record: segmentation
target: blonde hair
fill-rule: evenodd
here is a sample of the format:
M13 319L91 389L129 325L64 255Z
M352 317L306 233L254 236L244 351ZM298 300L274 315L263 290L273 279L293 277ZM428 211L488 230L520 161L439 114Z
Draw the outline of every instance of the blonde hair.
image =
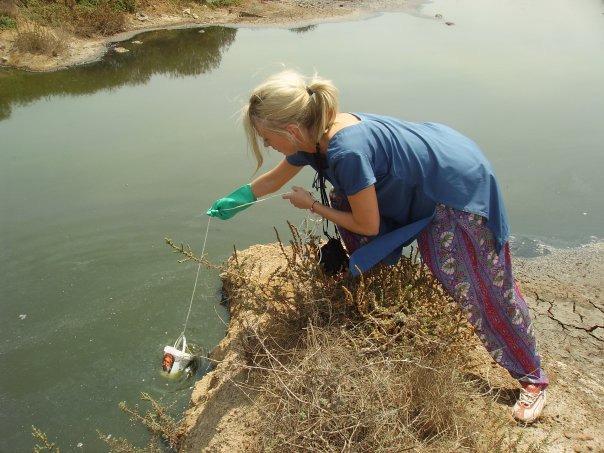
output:
M333 123L338 112L338 90L331 81L321 78L317 74L308 78L294 71L287 70L273 75L253 90L248 103L241 109L241 117L249 143L257 163L257 170L262 166L263 158L259 141L259 136L256 126L260 126L273 132L280 133L293 142L294 138L284 127L290 124L295 124L314 141L318 143L325 132Z

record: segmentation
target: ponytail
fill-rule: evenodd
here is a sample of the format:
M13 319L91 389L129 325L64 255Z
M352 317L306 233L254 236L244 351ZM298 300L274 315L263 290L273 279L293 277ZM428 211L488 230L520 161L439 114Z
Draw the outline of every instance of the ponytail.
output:
M338 91L331 81L321 78L315 74L307 83L307 78L294 71L287 70L276 74L270 77L252 91L249 101L241 110L241 116L248 141L257 163L257 170L262 166L263 158L259 142L259 135L255 127L260 126L273 132L282 134L293 141L294 137L284 129L288 124L296 124L317 143L333 123L338 112Z

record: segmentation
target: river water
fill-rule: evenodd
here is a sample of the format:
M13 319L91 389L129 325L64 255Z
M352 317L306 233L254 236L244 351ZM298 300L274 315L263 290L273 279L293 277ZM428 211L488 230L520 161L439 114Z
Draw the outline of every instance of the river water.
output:
M122 400L134 405L143 391L172 404L172 413L179 414L186 405L193 381L168 382L159 374L162 347L176 339L184 321L197 266L181 262L164 243L164 236L189 244L199 253L206 224L205 210L215 198L250 180L255 166L235 115L250 89L265 77L285 66L330 77L340 87L342 110L389 114L410 120L444 122L478 141L495 168L504 192L518 255L542 254L544 245L573 246L602 238L604 227L602 144L604 140L604 4L598 0L500 1L438 0L413 13L391 13L355 22L328 23L298 29L213 27L139 34L142 45L126 42L127 54L110 53L100 62L45 75L0 70L0 362L0 452L32 451L31 424L41 428L66 451L105 451L96 430L145 445L146 431L130 424L117 405ZM299 223L303 215L278 198L253 207L229 222L212 222L206 251L214 262L224 261L233 248L274 240L273 224L285 232L285 218ZM218 272L203 270L187 333L189 340L208 350L223 337L226 312L220 304ZM296 181L308 186L313 174L306 170ZM277 156L270 155L267 164L277 163Z

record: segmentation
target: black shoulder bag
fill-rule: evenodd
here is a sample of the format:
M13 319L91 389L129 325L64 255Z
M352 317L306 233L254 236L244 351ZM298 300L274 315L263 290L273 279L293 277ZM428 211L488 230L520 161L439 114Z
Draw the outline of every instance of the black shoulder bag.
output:
M320 248L320 263L325 273L331 276L343 271L348 267L349 259L348 255L342 245L341 239L336 226L334 225L335 234L333 238L328 232L329 226L329 221L325 220L323 224L323 233L329 241ZM317 143L316 147L315 160L317 171L312 185L314 189L319 191L321 199L321 203L326 206L331 206L327 195L324 171L327 166L326 158L320 152L319 144Z

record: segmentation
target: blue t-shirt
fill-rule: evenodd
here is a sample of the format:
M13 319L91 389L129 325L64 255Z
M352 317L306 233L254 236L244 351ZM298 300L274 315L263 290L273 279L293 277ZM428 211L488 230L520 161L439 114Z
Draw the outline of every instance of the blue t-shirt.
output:
M338 131L330 140L327 151L327 165L325 176L337 191L349 196L373 184L375 187L381 219L380 236L422 220L432 217L437 203L485 217L493 233L499 251L508 238L509 230L505 209L497 182L490 164L475 143L456 131L444 125L435 123L413 123L385 116L354 113L361 121ZM297 166L310 165L316 170L313 154L301 151L286 158L289 163ZM414 232L414 237L402 237L401 245L410 243L418 233Z

